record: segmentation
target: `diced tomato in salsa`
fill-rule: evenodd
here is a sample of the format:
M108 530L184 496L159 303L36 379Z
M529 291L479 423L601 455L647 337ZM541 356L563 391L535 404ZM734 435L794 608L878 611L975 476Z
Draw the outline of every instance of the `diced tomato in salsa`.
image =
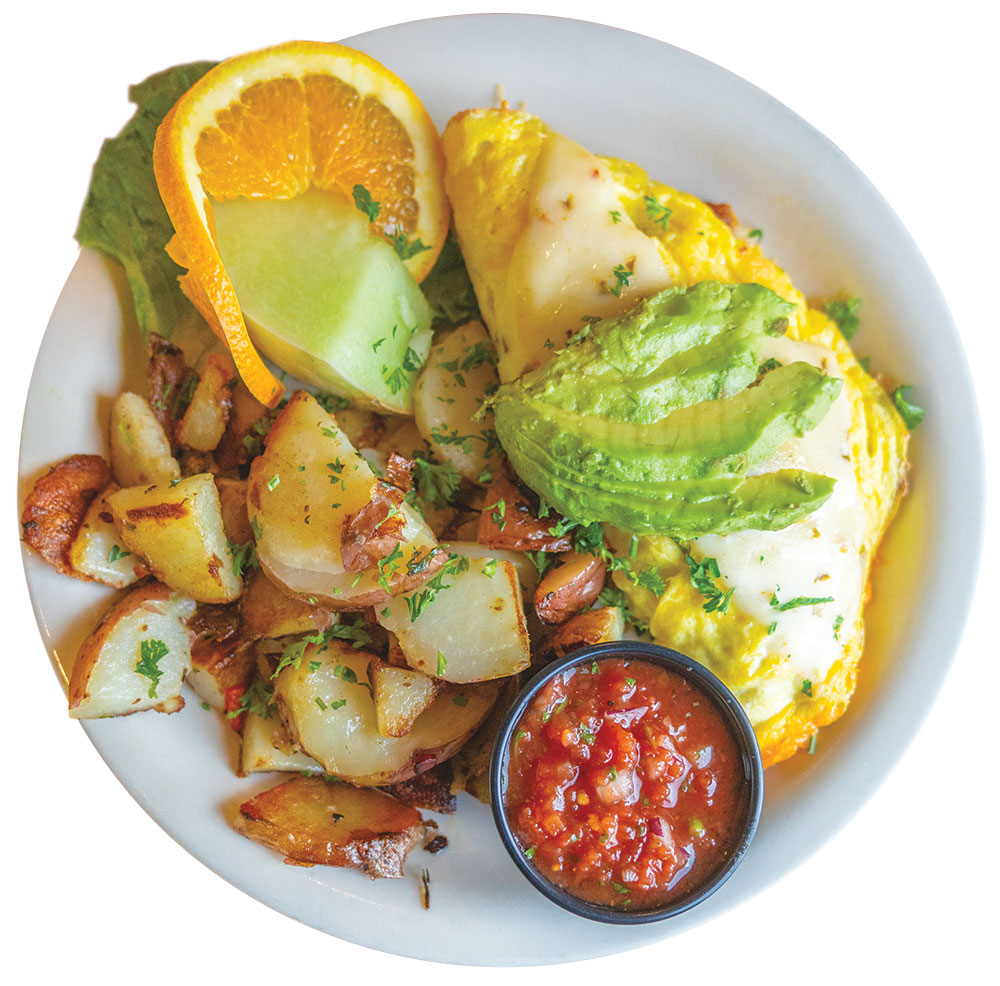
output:
M554 883L589 902L632 909L652 908L684 893L712 875L732 850L732 837L747 796L739 747L713 701L684 677L646 660L607 659L569 669L547 683L529 706L512 735L506 794L506 813L517 840L536 868Z

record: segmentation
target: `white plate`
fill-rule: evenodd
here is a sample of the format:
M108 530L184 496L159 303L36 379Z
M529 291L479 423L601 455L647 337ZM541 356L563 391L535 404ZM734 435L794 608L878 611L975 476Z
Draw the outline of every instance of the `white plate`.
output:
M859 294L864 300L863 326L853 344L893 377L916 382L928 417L914 437L912 483L878 567L858 690L847 715L821 732L815 756L802 755L767 772L764 813L755 842L738 872L710 901L672 921L635 928L603 926L572 917L535 893L504 854L486 808L463 794L456 817L440 821L450 849L434 858L416 851L403 880L373 882L351 870L285 867L278 856L236 835L225 821L242 799L272 782L260 777L242 781L234 776L235 737L195 700L178 716L141 715L82 726L105 760L136 800L172 837L223 877L270 907L343 939L397 954L456 963L519 965L573 960L622 951L678 933L743 901L799 863L844 823L882 781L913 736L937 691L958 640L975 576L983 516L983 468L978 418L961 344L932 276L904 228L869 182L827 139L770 97L715 65L649 38L582 22L527 16L483 15L414 22L349 39L408 81L441 126L458 109L494 103L498 83L509 101L526 107L595 151L638 161L656 178L710 200L731 202L744 223L764 229L766 248L807 295ZM62 291L40 349L25 412L20 467L22 494L49 464L73 452L102 452L109 401L124 387L143 388L143 365L128 294L117 271L95 254L84 252ZM111 599L109 590L62 577L26 552L27 579L43 641L64 680L80 642ZM431 871L432 909L420 909L416 875L424 865Z

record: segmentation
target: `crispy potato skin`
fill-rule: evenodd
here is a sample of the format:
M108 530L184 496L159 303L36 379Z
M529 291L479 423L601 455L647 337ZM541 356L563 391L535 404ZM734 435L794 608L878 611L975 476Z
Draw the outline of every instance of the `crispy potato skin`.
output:
M286 856L284 862L309 866L318 864L357 868L373 878L400 878L406 856L423 838L424 824L419 812L384 793L299 775L244 802L233 824L238 832Z
M624 628L623 612L617 607L612 606L586 610L572 617L556 628L543 647L537 654L537 660L533 659L533 664L539 665L564 656L568 653L582 647L622 639Z
M562 557L558 565L548 571L542 579L534 595L534 606L539 619L548 624L559 624L592 605L603 588L607 563L593 555L573 552Z
M486 492L479 521L478 534L478 543L495 548L522 551L538 551L559 552L571 549L571 538L567 535L555 536L548 531L556 523L557 517L538 519L529 497L516 483L506 470L502 470L495 477ZM503 506L502 512L498 506L501 502Z
M21 520L23 541L37 552L60 572L86 580L90 579L72 568L67 555L92 501L113 482L111 469L102 457L95 455L73 455L57 464L44 476L38 480L25 502Z
M439 764L424 772L416 775L408 780L387 786L385 790L405 805L444 814L455 814L457 799L452 790L454 775L451 760Z
M160 423L169 439L174 441L176 427L183 412L182 399L186 391L190 390L198 375L186 363L183 352L177 347L156 333L151 333L147 347L147 365L150 390L149 403L154 415Z

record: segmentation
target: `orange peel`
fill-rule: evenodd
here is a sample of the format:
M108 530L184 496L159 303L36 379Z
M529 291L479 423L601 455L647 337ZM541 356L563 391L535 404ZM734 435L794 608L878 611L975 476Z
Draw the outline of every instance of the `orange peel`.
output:
M418 283L432 269L447 234L451 213L443 186L444 158L437 129L415 94L394 74L365 53L332 43L295 41L233 57L213 68L178 100L157 131L153 156L155 179L175 232L166 250L185 271L179 286L229 349L245 385L258 400L273 408L285 390L258 353L248 332L237 297L216 245L212 202L243 196L258 199L292 198L312 186L351 197L355 186L362 184L379 207L370 227L380 235L423 247L417 252L403 251L402 260Z

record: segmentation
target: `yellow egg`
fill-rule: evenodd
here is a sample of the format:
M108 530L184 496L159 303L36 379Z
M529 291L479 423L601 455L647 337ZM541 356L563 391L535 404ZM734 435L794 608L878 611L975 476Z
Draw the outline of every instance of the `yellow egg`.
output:
M833 497L815 513L781 531L715 535L681 546L668 537L642 537L635 564L658 568L666 587L659 598L616 572L615 580L656 641L688 654L720 675L748 711L767 766L784 759L809 743L816 730L843 714L852 695L864 642L863 608L868 595L871 563L905 485L907 431L883 388L861 368L835 324L821 310L810 308L784 272L744 235L727 207L716 207L650 179L638 165L596 156L527 113L502 108L469 110L454 117L445 130L446 187L453 206L455 227L486 324L498 349L500 377L507 381L542 363L592 316L606 317L626 311L642 298L667 286L713 280L764 284L796 305L787 334L762 355L783 361L806 360L845 380L842 394L818 429L788 443L760 471L802 465L838 478ZM721 573L716 585L734 591L727 607L712 609L692 582L689 566L715 557ZM631 538L610 530L615 547L624 553Z

